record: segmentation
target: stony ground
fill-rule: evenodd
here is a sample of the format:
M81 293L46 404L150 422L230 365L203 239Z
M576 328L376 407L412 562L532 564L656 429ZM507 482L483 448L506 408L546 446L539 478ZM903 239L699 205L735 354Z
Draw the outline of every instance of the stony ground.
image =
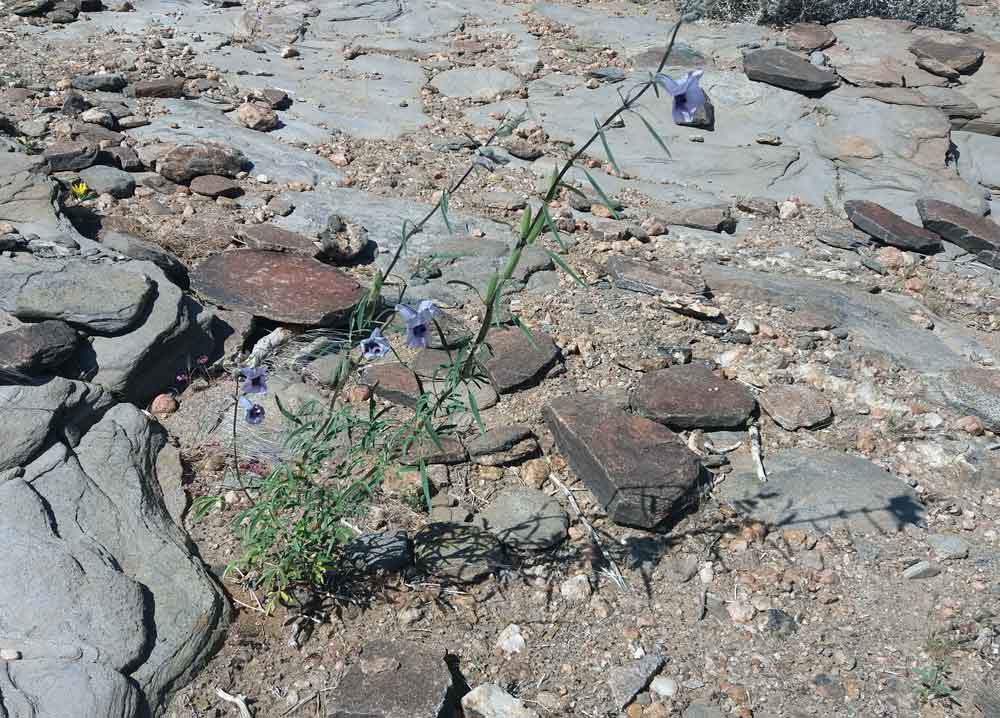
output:
M541 376L482 412L487 427L526 426L528 454L499 467L473 461L431 467L437 494L429 514L405 476L349 522L359 532L406 530L411 536L433 521L480 524L509 490L529 487L557 501L553 549L513 551L486 579L467 584L412 566L331 592L307 617L281 606L270 616L236 574L222 579L237 607L225 642L206 668L172 699L167 716L236 715L215 691L244 695L256 716L360 715L368 668L360 647L377 640L451 656L468 688L494 683L523 702L523 711L484 716L1000 716L1000 380L1000 261L896 223L875 239L850 228L844 201L871 200L919 224L918 199L941 199L982 219L1000 188L1000 8L969 3L964 22L976 32L949 36L873 19L831 26L838 41L813 62L835 66L841 86L820 98L746 78L742 51L784 44L808 58L813 27L797 49L785 29L703 22L683 28L673 70L704 67L716 128L672 126L667 100L644 102L643 111L671 147L671 161L632 116L611 140L619 173L597 144L583 161L620 205L620 221L593 196L582 173L570 174L590 199L563 196L552 208L569 249L549 244L586 284L575 284L541 252L530 255L508 309L554 344L551 356L512 341L495 368ZM454 232L435 218L400 264L408 299L434 298L459 325L475 326L482 309L453 278L483 286L504 255L521 210L630 81L655 68L674 12L667 3L310 2L237 7L140 0L78 15L61 2L45 16L0 15L2 139L18 152L46 153L68 217L81 233L129 255L121 236L147 240L189 266L194 289L251 343L278 326L306 324L344 297L325 275L295 274L286 257L310 254L333 212L377 243L382 268L397 245L403 219L417 220L466 168L502 118L526 109L525 123L485 153L498 168L475 171L449 201ZM664 532L629 527L594 495L579 462L587 446L606 445L568 411L551 411L563 397L607 399L612 452L657 457L655 442L627 434L625 407L670 425L709 471L685 513ZM230 387L226 381L175 381L177 403L156 414L182 453L187 497L224 492L226 505L199 523L183 519L199 553L218 576L241 550L229 524L245 499L228 484ZM226 167L233 155L214 156L212 185L164 169L173 147L202 139L243 152L254 168ZM906 48L920 37L985 48L982 66L964 75L915 59ZM241 284L234 265L207 279L205 259L277 244L291 251L262 263L274 286ZM286 351L271 358L272 393L323 397L322 374L291 367ZM244 459L274 460L277 410L262 427L239 427ZM383 686L436 706L442 678L425 664L414 681ZM746 424L757 416L768 483L760 485ZM339 263L363 287L374 270L364 261ZM194 351L171 357L176 373L193 373ZM104 150L100 164L79 161L83 145ZM95 193L74 199L68 185L80 177ZM132 92L92 80L125 76ZM798 82L829 82L796 67Z

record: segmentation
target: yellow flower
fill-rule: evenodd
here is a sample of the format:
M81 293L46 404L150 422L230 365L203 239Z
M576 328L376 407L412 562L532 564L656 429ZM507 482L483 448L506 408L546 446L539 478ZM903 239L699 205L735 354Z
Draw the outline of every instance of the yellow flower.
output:
M70 192L78 199L83 199L90 193L90 189L86 183L80 179L70 184Z

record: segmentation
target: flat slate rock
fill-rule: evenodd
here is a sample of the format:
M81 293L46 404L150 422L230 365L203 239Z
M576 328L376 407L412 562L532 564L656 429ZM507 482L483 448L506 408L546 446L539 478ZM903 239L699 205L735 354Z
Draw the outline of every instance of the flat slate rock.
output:
M43 156L52 172L69 171L77 171L89 167L95 163L99 152L98 143L80 142L61 142L52 145L44 151Z
M47 319L60 319L89 333L112 335L121 333L137 325L154 294L155 285L150 279L137 272L115 267L101 267L99 271L85 262L69 262L61 265L33 264L0 264L0 309L9 312L22 321L37 321Z
M632 407L638 413L674 429L704 429L737 427L744 424L756 407L756 402L752 394L742 385L718 377L706 367L695 364L674 366L644 375L634 391L632 398Z
M786 49L800 51L811 52L828 48L836 42L836 37L832 31L825 26L817 23L796 23L789 28L786 34Z
M185 78L181 77L179 78L169 78L146 80L139 81L134 84L132 90L132 94L137 98L179 98L184 96Z
M484 362L486 372L498 393L502 394L509 393L528 387L540 381L557 362L559 358L559 350L550 336L538 330L531 330L532 340L529 340L523 331L517 328L493 329L488 333L486 342L492 351L492 356Z
M608 685L612 694L615 710L622 710L642 691L646 689L653 678L663 667L667 659L661 655L649 654L639 659L618 667L610 669L608 676Z
M996 268L1000 268L1000 225L988 218L977 215L953 204L937 200L923 199L917 201L917 208L925 228L935 233L945 240L975 255L983 263Z
M693 503L701 469L697 457L672 431L649 419L629 414L600 399L577 395L557 399L544 409L543 414L559 449L573 470L598 499L612 520L619 524L654 529Z
M975 367L966 367L946 372L932 383L939 390L948 406L957 412L977 416L983 423L986 428L992 431L1000 431L1000 370Z
M239 239L249 248L265 250L293 252L314 258L318 258L321 252L312 239L304 235L284 229L273 224L259 224L257 225L246 225L240 228L238 235Z
M832 408L822 393L810 387L802 385L779 385L767 389L759 397L760 406L773 420L786 430L793 431L802 428L812 428L828 422L832 417Z
M539 490L525 487L513 487L498 494L481 513L484 528L496 535L505 545L515 550L546 550L565 540L569 526L569 517L558 501Z
M440 522L428 524L414 536L415 556L418 567L437 578L463 583L471 583L482 579L506 565L507 561L503 546L494 534L471 524L464 524Z
M801 57L787 50L776 48L753 51L744 56L744 71L749 79L765 83L786 89L806 93L818 93L833 89L839 85L839 78L835 73L820 70Z
M834 451L802 449L790 449L766 456L764 460L768 481L762 484L752 469L734 472L717 489L720 499L729 503L744 516L773 526L806 528L822 531L843 527L862 532L895 532L907 525L922 525L925 520L925 511L916 494L909 486L870 461Z
M222 307L239 310L275 321L301 325L320 326L334 325L346 319L364 296L365 290L349 276L308 257L289 253L245 249L220 253L204 260L191 274L192 288L201 295Z
M75 330L63 321L50 320L34 324L27 324L9 331L0 332L0 369L12 370L29 374L38 374L55 368L67 361L74 352L79 342L79 336Z
M360 382L365 385L372 387L374 394L381 399L403 406L415 407L422 393L421 383L415 373L407 366L399 362L379 362L366 368L361 375Z
M361 534L344 546L342 557L344 564L361 573L373 573L377 571L400 571L413 563L413 544L405 530L392 531L374 532Z
M818 227L815 231L816 240L826 245L847 251L855 251L862 248L872 248L875 244L869 236L855 229L843 227Z
M177 256L156 244L142 240L124 232L108 231L102 231L99 236L99 242L109 249L131 259L143 261L149 261L158 266L172 282L183 289L187 289L189 285L188 272L187 268Z
M97 194L108 194L115 198L121 199L131 197L134 192L136 185L135 177L129 173L117 168L104 165L94 165L81 171L80 178Z
M540 454L540 447L530 427L523 425L507 425L493 428L468 442L467 446L472 462L480 465L499 466L519 463Z
M229 178L218 175L202 175L192 179L189 186L192 192L196 194L212 198L222 197L233 198L240 196L242 194L242 190L238 183Z
M426 642L376 640L363 645L358 659L348 670L328 699L326 709L328 718L425 718L441 715L451 700L452 676L445 659L446 651L429 648Z
M906 250L927 254L942 251L941 240L936 234L909 222L885 207L867 200L849 200L843 204L848 218L857 228L885 244Z
M966 44L957 44L936 42L929 37L922 37L911 45L909 49L917 58L929 59L946 66L959 73L966 74L972 73L982 64L984 57L984 49Z
M614 256L608 260L607 269L617 287L631 291L655 295L665 292L672 294L703 294L706 290L706 285L699 276L676 271L654 263L642 262L621 256Z
M508 72L493 68L464 67L445 71L439 74L431 81L431 85L444 95L450 97L460 97L492 100L496 95L515 90L519 88L521 84L519 79L514 75Z

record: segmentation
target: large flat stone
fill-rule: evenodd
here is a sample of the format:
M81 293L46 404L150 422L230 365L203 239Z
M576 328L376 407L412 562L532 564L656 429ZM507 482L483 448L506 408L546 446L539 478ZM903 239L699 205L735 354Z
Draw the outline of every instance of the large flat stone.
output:
M717 377L711 370L696 364L674 366L643 376L631 398L633 409L638 413L675 429L702 429L735 427L744 424L757 405L754 397L743 385Z
M188 144L181 144L170 150L157 160L157 171L164 177L172 182L183 183L189 182L199 176L212 175L232 178L242 171L250 168L250 161L240 150L218 142L197 142Z
M514 487L498 494L481 513L484 527L493 533L506 545L515 550L545 550L565 540L569 526L569 517L557 500L538 490L524 487Z
M886 208L874 202L862 200L850 200L844 204L848 218L857 228L886 244L911 251L922 253L933 253L941 250L941 242L937 235L907 221Z
M665 292L672 294L703 294L706 288L704 281L697 275L665 267L660 264L641 262L621 256L613 256L608 261L608 271L618 287L632 291L655 295Z
M349 276L308 257L295 254L246 249L221 253L207 258L191 274L192 287L201 295L222 307L239 310L276 321L302 325L327 326L344 321L364 295L364 289Z
M764 460L768 481L762 485L753 470L733 472L717 490L718 496L746 517L778 527L802 527L825 532L842 526L861 532L895 532L907 525L922 525L925 520L925 510L910 487L881 468L864 459L836 452L805 449L790 449L766 456Z
M817 93L831 90L839 85L839 79L835 73L821 70L800 56L779 47L754 51L744 56L744 70L748 78L786 89L806 93Z
M593 493L614 522L654 530L672 516L687 508L693 501L700 474L700 465L697 458L673 432L652 420L626 413L599 399L577 395L558 399L545 408L543 414L560 450L576 474Z
M938 390L949 407L958 412L978 416L983 422L984 426L993 431L1000 431L1000 370L971 367L966 367L946 373L933 382L933 386Z
M484 367L497 392L501 394L510 393L539 382L557 362L559 358L559 350L550 336L538 330L531 330L531 339L519 328L493 329L488 333L486 341L493 355L484 361Z
M959 73L967 74L975 71L983 61L984 55L983 49L969 44L950 43L938 42L931 38L925 36L915 41L909 49L916 57L930 59L940 63Z
M31 374L42 373L56 368L67 360L74 352L79 340L77 332L67 324L60 321L53 320L30 324L0 333L0 368Z
M468 583L480 580L501 568L507 563L505 553L500 542L492 533L471 524L441 523L430 523L414 536L415 556L418 567L439 579L461 583Z
M779 385L769 388L760 395L759 400L762 409L778 424L786 430L793 431L803 428L812 428L831 420L832 410L830 404L822 394L816 390L804 385Z
M521 85L517 77L505 71L494 68L467 67L448 70L439 74L431 81L431 85L444 95L450 97L474 98L479 99L493 99L496 95L515 90Z
M925 227L945 240L977 256L982 263L1000 269L1000 225L988 218L977 215L953 204L937 200L920 200L916 205Z

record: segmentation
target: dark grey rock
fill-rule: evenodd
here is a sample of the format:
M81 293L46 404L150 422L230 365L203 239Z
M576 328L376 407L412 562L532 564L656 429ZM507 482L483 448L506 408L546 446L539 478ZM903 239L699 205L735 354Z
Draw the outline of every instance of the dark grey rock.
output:
M820 70L807 61L790 51L778 48L754 51L744 56L744 71L749 79L777 86L786 89L806 93L821 93L839 86L839 79L835 73Z
M848 219L858 228L883 243L903 249L926 254L941 251L940 239L936 234L911 223L884 207L873 202L864 200L850 200L844 204Z
M360 535L344 546L343 561L355 570L367 573L378 571L400 571L413 563L413 545L406 532L400 531L368 533Z
M418 567L437 578L468 584L480 580L506 565L507 561L501 542L490 532L469 524L443 523L430 523L414 536L415 554Z
M958 246L975 255L983 263L996 268L1000 268L1000 225L988 218L977 215L953 204L937 200L921 199L916 203L924 227L949 242Z
M492 429L468 442L467 447L471 460L476 464L496 466L519 463L540 454L540 448L530 427L519 425L509 425Z
M96 143L92 144L84 142L66 142L52 145L44 152L43 156L48 164L50 171L55 172L81 170L91 166L96 161L98 153L98 147Z
M136 184L134 177L128 173L119 169L103 165L95 165L81 171L80 177L93 191L99 194L109 194L113 197L120 199L131 197L134 192Z
M976 416L981 420L986 428L995 431L1000 431L1000 370L989 369L977 367L966 367L949 371L932 381L932 387L941 395L948 406L955 411Z
M616 710L622 710L642 691L647 687L652 679L664 666L666 659L661 655L649 654L640 659L611 669L608 675L608 684Z
M767 455L764 460L768 481L763 485L752 469L736 471L718 488L719 496L745 517L780 527L801 527L824 532L843 525L861 532L895 532L907 525L923 525L926 511L910 487L881 468L864 459L837 452L803 449L790 449Z
M78 333L63 321L44 321L36 324L29 324L0 333L0 368L30 374L45 373L56 368L65 362L74 352L79 340Z
M558 399L544 409L543 414L559 449L574 471L605 508L610 518L617 523L651 529L693 504L701 470L697 458L674 433L654 421L626 413L599 399L578 395Z
M185 290L188 286L188 270L181 260L172 253L156 244L142 240L131 235L120 232L105 231L100 234L100 242L109 249L131 259L151 262L161 268L169 279Z
M557 500L538 490L524 487L515 487L503 491L492 500L481 513L484 527L493 533L506 545L516 551L549 549L565 540L569 525L569 517Z
M766 622L763 628L768 632L783 637L788 637L797 631L798 626L793 616L780 609L768 609L766 613Z
M119 92L126 86L126 80L119 74L109 73L107 74L98 74L78 76L71 80L72 87L79 90L87 91Z
M485 363L485 369L497 392L501 394L510 393L534 384L541 380L559 360L559 350L550 336L540 331L529 329L531 336L530 340L522 330L517 328L493 329L488 333L486 342L491 349L492 355Z
M753 396L744 386L718 377L707 368L695 364L674 366L644 375L632 395L632 406L637 413L676 429L700 428L704 429L736 427L744 423L757 406Z
M673 294L703 294L706 290L705 282L698 276L654 263L641 262L622 256L613 256L608 261L608 271L617 286L623 289L654 295L666 292Z

